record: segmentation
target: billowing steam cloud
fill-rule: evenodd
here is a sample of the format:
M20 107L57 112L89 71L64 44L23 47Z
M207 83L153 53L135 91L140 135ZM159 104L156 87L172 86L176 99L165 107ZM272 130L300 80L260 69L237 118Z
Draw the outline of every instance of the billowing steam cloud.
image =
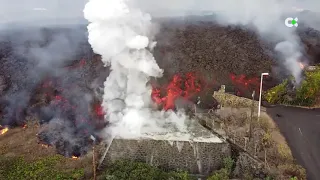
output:
M151 108L151 87L148 83L150 77L161 77L163 70L159 68L148 46L153 46L151 31L152 27L150 15L144 13L137 9L129 7L123 0L112 0L108 1L100 0L90 0L86 5L84 11L84 16L91 23L88 25L89 41L95 53L102 55L102 60L106 65L110 65L112 70L104 85L103 107L107 114L106 119L110 122L111 126L112 135L122 136L131 135L139 135L143 132L149 132L155 130L158 132L163 130L162 125L167 121L178 123L182 121L181 127L183 128L183 116L179 118L176 114L169 112L153 112Z

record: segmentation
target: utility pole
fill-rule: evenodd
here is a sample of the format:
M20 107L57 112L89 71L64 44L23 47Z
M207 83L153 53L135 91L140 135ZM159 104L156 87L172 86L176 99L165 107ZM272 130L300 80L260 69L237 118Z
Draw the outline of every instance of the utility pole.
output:
M92 134L91 137L90 137L93 142L92 151L93 155L92 156L92 163L93 167L92 165L93 171L93 180L94 180L98 179L96 177L96 164L95 153L95 149L96 139Z
M252 130L253 126L252 128L253 119L254 107L254 103L255 91L253 91L252 95L252 99L251 114L249 128L249 142L251 140L252 136Z

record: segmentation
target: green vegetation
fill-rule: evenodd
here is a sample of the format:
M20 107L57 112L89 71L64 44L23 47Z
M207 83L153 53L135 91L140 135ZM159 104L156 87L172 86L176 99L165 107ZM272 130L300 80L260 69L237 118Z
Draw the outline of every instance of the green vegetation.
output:
M291 179L297 179L302 180L306 179L306 171L302 166L295 164L286 164L282 165L279 165L278 167L283 173L282 175L286 177L291 177Z
M208 180L229 180L232 173L232 169L234 165L234 160L230 157L228 157L224 159L224 167L221 169L215 172L214 173L213 175L208 178Z
M165 172L161 170L160 169L141 162L136 162L124 160L120 160L113 163L113 164L106 168L106 171L104 171L102 177L106 180L138 180L136 179L143 180L192 180L193 178L189 176L187 172Z
M69 170L58 168L57 164L58 165L62 163L62 165L65 158L58 155L39 159L33 162L26 162L23 158L5 157L0 157L0 179L12 180L25 179L41 180L45 179L64 180L71 180L84 179L84 169L69 169ZM144 180L192 180L193 178L186 172L178 171L180 172L165 172L155 167L153 167L145 163L127 161L121 160L123 161L117 161L114 163L103 172L100 178L107 180L137 180L135 179Z
M59 165L63 164L67 159L59 155L55 155L39 159L31 162L27 161L20 157L0 157L0 179L12 180L25 179L41 180L45 179L64 180L77 180L86 179L84 169L61 168ZM103 171L98 173L98 179L105 180L179 180L196 180L196 177L189 176L188 172L182 171L173 171L167 172L142 162L137 162L125 160L118 160L112 164ZM234 160L230 158L224 158L224 167L213 174L208 180L227 180L231 175L234 164Z
M43 180L43 179L66 180L76 180L87 179L83 169L71 169L66 168L62 169L59 165L63 164L66 159L58 155L47 157L31 162L28 162L22 158L10 157L0 157L0 179L12 180L23 179ZM189 175L188 172L180 171L176 171L166 172L160 169L141 162L136 162L124 160L118 160L112 164L103 171L98 173L98 180L134 180L138 179L141 180L195 180L196 178ZM223 168L213 173L207 180L228 180L232 177L232 173L235 163L231 157L229 157L224 159L224 163ZM295 174L291 177L303 177L304 173L297 167L293 166L289 168L285 167L279 167L284 168L289 172L286 173Z
M63 162L64 158L58 155L49 157L43 158L34 162L27 162L22 158L16 158L0 157L0 179L13 180L26 179L41 180L45 179L64 180L73 180L80 179L84 176L84 172L82 169L72 170L64 170L58 169L56 165Z
M301 87L300 87L297 89L296 102L302 105L306 104L309 105L313 105L315 102L316 98L319 94L320 90L320 67L318 67L318 69L316 71L312 72L306 72L306 76L304 81L302 82Z
M316 102L320 95L320 67L317 67L315 71L307 72L305 72L305 77L301 84L296 90L294 94L295 95L290 95L287 91L287 86L289 85L288 80L283 81L282 83L272 88L265 93L264 92L264 97L269 103L276 104L285 104L292 105L307 106L311 106L315 105Z
M274 104L283 103L284 101L284 95L286 94L287 90L288 80L285 80L280 84L270 89L264 94L264 98L270 103Z

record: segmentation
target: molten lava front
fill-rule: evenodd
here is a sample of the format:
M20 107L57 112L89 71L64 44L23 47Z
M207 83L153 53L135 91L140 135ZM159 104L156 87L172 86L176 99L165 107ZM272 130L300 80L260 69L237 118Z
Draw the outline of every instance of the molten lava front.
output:
M176 105L176 101L180 98L182 98L187 101L192 102L196 104L195 100L197 100L196 96L200 96L204 93L213 89L217 90L218 85L214 83L206 82L202 76L197 74L193 72L182 74L175 74L169 82L168 84L161 87L153 85L152 93L151 95L152 99L158 106L163 108L164 110L175 109ZM257 77L249 78L244 75L238 75L230 74L230 79L233 85L235 92L235 94L239 96L243 96L249 93L251 94L254 89L259 94L259 78ZM210 98L213 100L210 101L214 101L211 95Z
M72 156L71 158L76 160L76 159L80 158L76 156Z
M305 65L304 64L300 62L299 65L299 66L302 70L305 69Z
M99 100L95 100L86 105L87 104L78 104L79 102L78 98L84 98L77 96L70 95L64 91L69 91L72 89L66 89L59 85L60 79L46 79L40 86L37 92L37 96L41 96L42 102L33 102L39 105L34 107L38 110L39 119L43 121L39 123L43 126L40 128L42 129L38 136L42 145L51 146L51 145L56 147L58 152L63 155L69 157L73 156L76 157L82 156L85 152L80 150L83 142L83 147L88 146L89 137L93 134L106 126L106 122L104 120L104 113ZM60 129L65 129L71 133L69 136L82 143L77 146L73 147L71 142L63 136L56 136L52 131L62 131ZM43 111L43 108L49 108L49 114L45 111ZM62 120L62 124L58 123ZM58 124L54 124L56 120ZM72 88L72 83L69 88Z
M40 131L37 135L39 143L42 147L46 147L54 146L58 153L71 158L72 156L77 157L84 155L91 145L89 136L97 136L97 133L107 125L107 123L104 119L105 114L101 105L101 100L90 91L80 86L82 79L75 79L74 75L86 68L88 63L83 59L65 67L67 71L66 76L61 77L49 76L45 78L36 86L29 102L28 111L39 120L40 127ZM98 141L101 138L97 137Z
M235 90L235 94L239 96L241 96L245 94L246 93L252 93L253 89L258 95L259 91L259 87L260 81L259 83L259 78L255 77L251 78L249 78L242 74L237 76L233 74L230 74L230 78L233 84L236 89Z
M196 77L195 73L186 73L184 76L180 75L174 75L172 79L166 87L162 88L153 87L151 96L154 102L165 109L166 110L175 108L175 103L178 98L183 98L187 100L190 100L190 98L203 90L206 86L203 81Z
M2 128L0 125L0 135L3 135L9 131L9 128L7 127Z

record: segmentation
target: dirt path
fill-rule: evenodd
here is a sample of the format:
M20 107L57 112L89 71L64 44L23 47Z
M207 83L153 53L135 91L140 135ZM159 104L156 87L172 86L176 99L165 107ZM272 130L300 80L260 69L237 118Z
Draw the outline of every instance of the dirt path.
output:
M320 139L320 109L309 109L292 107L279 106L271 108L267 108L267 112L273 119L277 124L281 131L285 137L292 151L294 157L297 159L298 163L302 165L306 168L307 172L308 179L312 180L316 180L320 179Z

